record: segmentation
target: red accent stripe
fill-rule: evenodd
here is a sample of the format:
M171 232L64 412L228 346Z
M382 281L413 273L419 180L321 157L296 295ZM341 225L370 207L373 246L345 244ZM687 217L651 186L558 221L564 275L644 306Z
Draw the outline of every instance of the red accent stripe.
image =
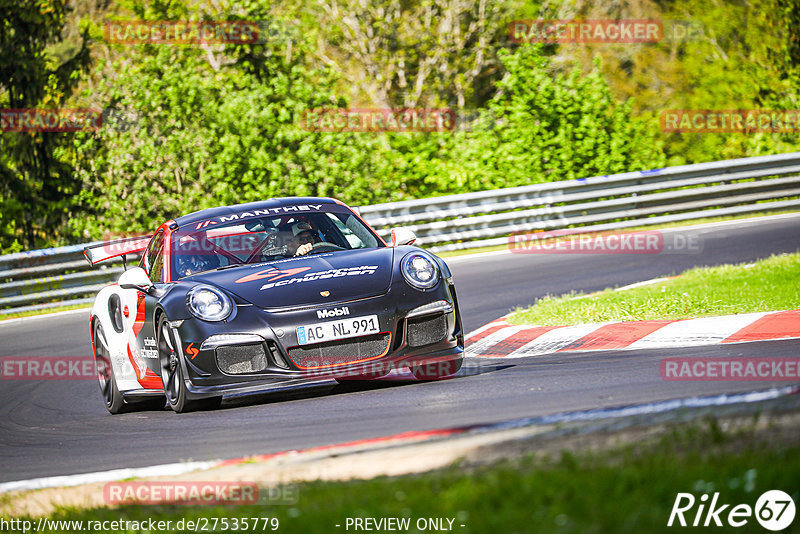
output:
M465 341L465 346L469 346L479 341L500 330L509 326L509 324L504 321L499 323L494 326L492 326L481 332L472 336Z
M150 368L146 368L144 377L138 381L147 389L163 389L163 385L161 376L155 374Z
M137 337L141 331L144 325L145 319L145 297L144 293L137 292L137 305L136 316L132 328L133 338Z
M557 351L558 352L582 350L608 350L625 348L653 332L676 321L668 321L646 321L615 323L601 327Z
M552 330L561 327L555 326L545 326L541 327L537 327L521 330L496 344L490 347L489 352L479 355L482 357L502 357L507 356L512 352L520 348L536 338Z
M790 310L766 315L740 330L722 341L722 343L728 343L763 340L800 337L800 310Z
M152 370L145 366L145 370L141 378L139 375L139 366L136 362L129 343L127 349L128 358L132 367L136 372L136 376L137 382L141 385L143 389L163 389L163 384L160 376L156 375Z

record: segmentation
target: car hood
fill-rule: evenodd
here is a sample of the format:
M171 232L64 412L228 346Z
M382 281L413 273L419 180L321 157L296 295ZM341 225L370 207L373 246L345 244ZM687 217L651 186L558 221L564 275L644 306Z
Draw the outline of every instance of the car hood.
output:
M393 248L379 248L378 249L343 251L228 269L197 274L186 279L206 283L220 287L261 308L279 308L315 305L323 305L386 293L391 283L393 266Z

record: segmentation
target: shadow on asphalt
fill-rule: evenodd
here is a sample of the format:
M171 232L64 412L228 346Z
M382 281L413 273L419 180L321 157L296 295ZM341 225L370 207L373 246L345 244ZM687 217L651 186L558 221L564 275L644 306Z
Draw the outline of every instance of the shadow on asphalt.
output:
M373 380L344 380L340 382L330 381L322 384L316 383L305 386L301 385L288 389L240 395L225 398L220 407L208 410L198 410L194 413L203 412L208 413L236 408L266 404L270 404L338 395L418 385L422 386L439 382L444 383L503 370L509 368L516 367L512 364L486 364L481 361L473 360L466 360L457 374L439 380L421 381L415 378L410 371L394 371L388 376ZM171 412L167 406L157 409L149 409L134 410L138 413Z
M331 381L330 384L302 386L289 390L251 394L237 397L226 398L219 409L224 409L297 400L316 398L328 396L370 391L451 381L498 371L513 367L511 364L494 364L488 365L478 362L466 361L458 373L444 379L428 381L417 380L410 372L394 372L383 378L372 380L344 380L340 382Z

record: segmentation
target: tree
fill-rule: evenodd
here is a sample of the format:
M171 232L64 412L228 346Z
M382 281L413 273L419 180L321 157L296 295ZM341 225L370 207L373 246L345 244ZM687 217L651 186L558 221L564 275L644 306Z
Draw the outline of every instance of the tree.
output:
M67 163L56 154L70 140L71 134L47 132L4 132L0 137L0 188L2 192L0 203L0 245L3 251L11 251L58 239L53 233L68 215L67 209L78 186ZM29 108L57 108L67 100L90 61L87 34L83 33L80 47L71 58L61 61L48 52L48 46L61 41L61 32L67 9L65 0L34 0L23 2L12 0L0 0L0 10L4 14L0 23L0 108L20 109Z
M366 2L359 0L323 0L319 4L321 27L318 55L338 72L354 91L351 98L382 107L453 106L459 109L479 105L489 96L492 80L497 79L499 63L495 53L506 41L506 23L509 17L504 4L493 0L421 0L417 1L385 0Z
M126 46L125 53L101 68L113 73L97 91L108 109L133 118L129 128L105 128L98 132L82 134L76 151L76 170L83 184L81 202L89 218L72 220L72 229L84 238L99 237L103 232L138 233L151 230L154 224L198 209L282 196L335 196L355 204L391 199L400 188L386 179L386 158L380 157L379 139L353 133L336 134L311 132L303 129L303 114L313 108L345 105L331 90L335 79L327 69L315 69L308 63L309 43L299 40L269 39L263 44L223 44L204 46L149 44ZM274 25L289 27L291 22L279 20L267 11L265 1L239 3L234 11L212 13L214 20L271 20ZM175 12L142 12L139 16L154 20L175 18Z
M578 67L565 74L552 68L550 59L542 53L542 46L523 46L514 52L500 53L507 74L498 85L498 93L489 103L484 123L494 126L465 134L466 139L457 151L460 165L451 167L448 182L470 190L477 190L588 177L663 166L664 158L656 131L646 123L632 117L630 102L618 102L613 98L600 70L600 64L588 75L582 75Z

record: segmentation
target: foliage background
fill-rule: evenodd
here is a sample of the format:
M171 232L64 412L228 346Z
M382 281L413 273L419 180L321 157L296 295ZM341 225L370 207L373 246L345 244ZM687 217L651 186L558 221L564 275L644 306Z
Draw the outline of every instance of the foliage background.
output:
M372 0L293 0L273 4L265 0L70 0L0 0L0 108L87 107L104 110L107 125L95 133L0 133L0 250L6 252L151 231L157 222L203 208L276 196L305 195L333 196L354 205L497 188L690 163L798 150L796 134L663 134L657 116L665 109L798 109L800 50L800 0L626 0L610 3L593 0ZM509 22L537 17L555 19L651 18L687 20L703 30L691 39L645 44L521 45L508 39ZM268 20L274 33L261 45L112 44L104 41L103 24L110 20L188 20ZM316 107L448 107L458 112L457 130L443 133L323 133L303 130L302 112Z

